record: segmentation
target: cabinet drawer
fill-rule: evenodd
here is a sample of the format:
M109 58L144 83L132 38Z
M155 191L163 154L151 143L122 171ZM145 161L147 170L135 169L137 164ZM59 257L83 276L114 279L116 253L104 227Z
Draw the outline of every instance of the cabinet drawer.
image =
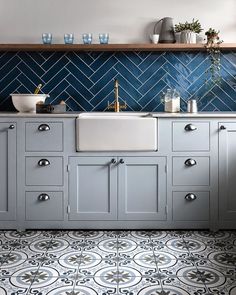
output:
M44 156L46 157L26 157L26 185L63 185L63 158L61 157L50 157Z
M63 151L63 123L61 122L30 122L26 123L26 151Z
M200 122L183 121L179 122L173 122L172 128L173 146L173 151L209 151L210 144L209 129L209 122Z
M173 157L173 185L197 185L208 186L210 181L210 172L209 168L210 164L210 160L209 157L199 157L192 156L188 157Z
M191 192L185 191L183 192L173 192L173 200L172 198L173 206L173 220L176 221L208 221L209 219L209 192Z
M26 192L26 197L25 201L26 207L26 211L25 216L26 220L32 220L30 221L36 220L34 221L39 220L39 221L43 220L47 221L48 220L63 220L64 218L63 210L64 206L63 193L61 192Z

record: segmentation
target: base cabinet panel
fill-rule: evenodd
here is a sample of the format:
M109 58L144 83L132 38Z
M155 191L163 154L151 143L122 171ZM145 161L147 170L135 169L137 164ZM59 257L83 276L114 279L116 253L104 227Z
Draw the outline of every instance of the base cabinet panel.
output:
M41 193L43 192L30 191L32 192L26 192L26 198L25 202L26 207L25 218L28 221L56 221L60 221L64 220L64 204L63 193L61 192L48 192L48 191Z
M210 212L210 198L209 192L197 192L195 191L190 193L189 191L178 191L173 192L172 200L173 208L173 220L176 221L209 221L210 216L209 212Z
M225 221L235 221L236 226L236 123L228 123L224 122L219 124L219 186L219 210L220 220Z
M0 220L16 220L16 203L17 205L16 198L16 166L16 124L11 122L0 122Z
M117 171L116 167L112 162L112 157L71 157L69 160L70 169L69 174L69 205L70 207L69 220L117 220L117 181L116 183L117 175Z
M166 220L166 212L165 208L166 204L166 170L165 172L166 159L158 157L126 157L118 159L119 166L118 171L119 184L118 189L119 192L118 197L118 216L119 220Z

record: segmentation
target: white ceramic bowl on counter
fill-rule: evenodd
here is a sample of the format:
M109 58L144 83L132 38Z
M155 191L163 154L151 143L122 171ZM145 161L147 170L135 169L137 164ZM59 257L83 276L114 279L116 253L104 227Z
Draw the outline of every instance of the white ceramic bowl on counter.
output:
M16 109L20 112L36 112L36 105L38 102L42 102L44 103L46 98L50 96L47 94L11 94L13 104Z

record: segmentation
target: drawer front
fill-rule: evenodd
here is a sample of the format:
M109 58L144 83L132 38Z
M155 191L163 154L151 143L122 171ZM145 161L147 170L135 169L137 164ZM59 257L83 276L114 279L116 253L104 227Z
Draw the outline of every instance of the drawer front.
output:
M27 123L26 124L26 151L63 151L63 123L61 122L39 122L31 123L33 122L29 122Z
M63 158L61 157L50 157L44 156L46 157L26 157L26 185L63 185Z
M64 219L64 213L63 215L64 206L63 193L61 192L53 192L49 191L51 192L26 192L26 197L25 201L26 205L26 211L25 216L26 220L34 221L51 220L60 220L60 221Z
M186 192L188 191L180 192L175 192L177 191L173 192L173 200L172 198L173 206L173 220L176 221L208 221L209 219L209 192Z
M173 185L185 185L208 186L210 183L210 161L209 157L199 157L191 156L189 157L173 157Z
M173 122L172 130L173 150L174 151L209 151L210 144L209 127L209 122L197 122L186 121L182 122Z

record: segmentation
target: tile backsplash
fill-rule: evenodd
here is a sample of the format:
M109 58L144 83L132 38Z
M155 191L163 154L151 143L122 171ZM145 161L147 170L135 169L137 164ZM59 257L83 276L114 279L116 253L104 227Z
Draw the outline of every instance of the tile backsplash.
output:
M51 94L46 102L55 104L62 100L66 102L68 110L79 111L105 111L108 102L114 101L114 79L119 79L119 94L120 100L127 101L128 111L163 111L162 94L168 88L175 88L181 93L181 110L186 111L186 101L191 98L198 98L199 111L236 111L236 52L225 52L221 54L221 72L222 80L220 85L214 85L206 82L206 72L210 64L207 54L203 52L91 52L85 53L77 52L0 52L0 111L14 111L11 100L10 93L32 93L39 83L43 84L42 92Z

